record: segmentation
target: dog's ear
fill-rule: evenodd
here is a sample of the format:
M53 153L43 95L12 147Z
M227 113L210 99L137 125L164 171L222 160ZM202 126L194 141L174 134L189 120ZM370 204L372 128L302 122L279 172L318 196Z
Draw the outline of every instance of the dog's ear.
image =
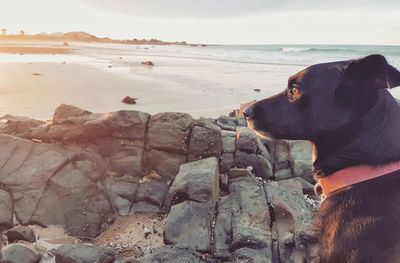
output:
M380 55L369 55L369 56L356 60L351 61L345 68L343 71L343 76L341 81L336 90L336 97L339 102L346 103L362 102L362 98L370 98L375 95L376 91L383 88L393 88L400 85L400 73L397 69L390 65L388 63L384 56Z

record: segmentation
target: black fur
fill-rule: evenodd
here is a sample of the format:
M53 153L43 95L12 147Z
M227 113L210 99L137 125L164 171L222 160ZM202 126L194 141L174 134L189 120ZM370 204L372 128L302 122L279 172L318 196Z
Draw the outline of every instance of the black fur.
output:
M344 168L362 164L377 166L400 161L400 107L387 89L400 86L400 72L387 63L386 59L380 55L371 55L361 59L314 65L289 78L288 86L282 93L255 103L246 109L244 113L247 117L249 126L261 134L279 139L305 139L314 142L317 152L317 158L314 164L317 178L326 176ZM355 185L331 194L322 204L319 217L321 250L320 254L321 262L400 262L400 185L400 171ZM294 88L300 90L300 96L295 95Z

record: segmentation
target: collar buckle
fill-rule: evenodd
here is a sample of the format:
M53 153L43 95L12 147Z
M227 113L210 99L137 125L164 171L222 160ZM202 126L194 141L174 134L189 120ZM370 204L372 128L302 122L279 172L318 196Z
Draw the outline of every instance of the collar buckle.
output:
M316 184L314 186L314 193L315 193L317 197L321 199L321 203L326 197L327 196L323 194L323 188L321 184L318 179Z

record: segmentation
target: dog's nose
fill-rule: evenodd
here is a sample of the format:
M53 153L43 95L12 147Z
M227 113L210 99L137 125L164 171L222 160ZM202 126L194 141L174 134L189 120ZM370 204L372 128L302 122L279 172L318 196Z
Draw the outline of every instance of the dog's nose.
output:
M253 108L251 104L249 107L248 105L248 107L244 109L243 114L246 119L250 118L251 117L253 113Z

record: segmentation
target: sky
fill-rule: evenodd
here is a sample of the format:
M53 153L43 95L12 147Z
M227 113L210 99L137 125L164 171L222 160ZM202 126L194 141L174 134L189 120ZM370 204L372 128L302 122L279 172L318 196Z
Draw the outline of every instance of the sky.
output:
M9 33L15 33L23 30L28 34L46 32L85 31L101 37L110 37L119 39L146 38L155 38L167 41L187 41L191 43L222 44L359 44L400 45L400 0L394 0L290 0L34 0L0 0L0 27L7 28Z

